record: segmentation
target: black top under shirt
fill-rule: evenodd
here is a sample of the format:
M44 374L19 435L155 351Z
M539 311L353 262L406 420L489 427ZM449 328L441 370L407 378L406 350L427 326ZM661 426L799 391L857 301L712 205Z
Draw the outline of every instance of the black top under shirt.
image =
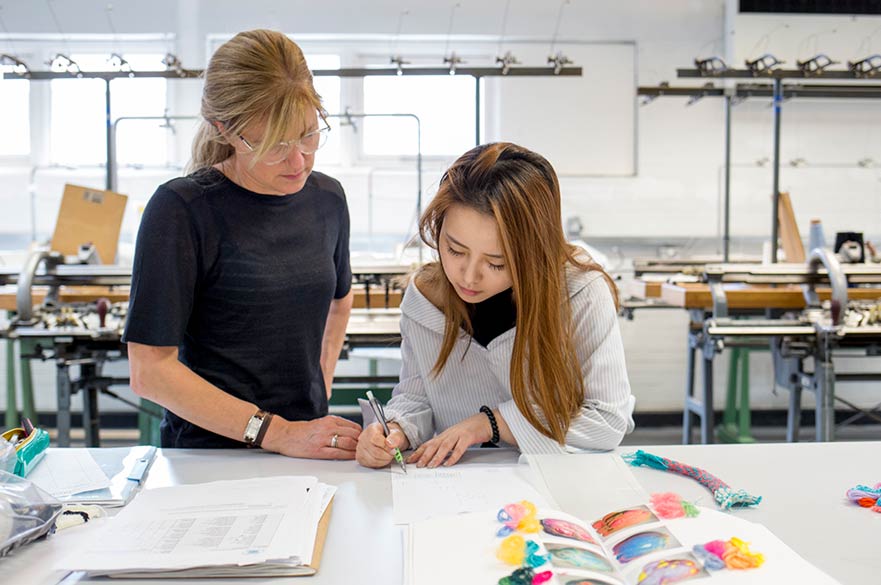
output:
M137 239L127 324L123 340L155 346L178 346L180 361L209 382L230 394L290 420L308 420L327 415L328 405L320 364L321 344L331 301L348 295L352 280L349 253L349 217L344 191L336 180L314 171L300 192L282 196L257 194L239 186L211 167L161 185L145 207ZM167 411L161 426L162 447L241 447L244 443L213 434Z
M513 299L513 290L509 288L477 304L469 305L469 314L473 330L473 339L485 348L495 338L514 327L516 323L516 309Z

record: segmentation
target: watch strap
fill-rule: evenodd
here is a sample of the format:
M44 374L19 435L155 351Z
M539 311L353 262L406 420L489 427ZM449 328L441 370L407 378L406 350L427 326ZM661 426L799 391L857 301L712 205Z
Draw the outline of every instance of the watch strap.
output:
M267 412L263 418L261 425L256 438L253 443L253 447L258 448L262 446L262 442L267 432L270 425L272 419L274 415Z
M259 447L258 438L267 418L268 412L258 408L258 411L250 417L246 426L243 436L244 443L249 447Z

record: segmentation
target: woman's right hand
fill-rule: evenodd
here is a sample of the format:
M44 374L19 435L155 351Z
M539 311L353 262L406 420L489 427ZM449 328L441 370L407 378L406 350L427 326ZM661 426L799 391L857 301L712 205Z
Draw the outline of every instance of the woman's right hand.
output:
M378 423L373 423L363 430L358 440L356 458L361 465L372 468L380 468L389 464L394 458L394 447L405 451L409 446L409 442L399 425L395 423L389 423L390 433L388 437L384 436L382 426Z
M331 415L308 421L288 421L279 417L274 417L262 443L263 448L291 457L318 459L354 459L361 428L358 424L340 417Z

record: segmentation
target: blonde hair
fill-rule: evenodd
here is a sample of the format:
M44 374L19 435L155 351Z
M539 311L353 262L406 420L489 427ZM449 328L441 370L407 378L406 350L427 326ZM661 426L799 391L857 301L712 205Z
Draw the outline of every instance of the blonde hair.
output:
M513 282L513 295L516 307L516 331L510 369L511 394L521 413L541 433L563 445L572 418L582 406L585 392L580 363L576 354L565 269L567 263L582 270L599 270L617 299L615 286L611 278L579 248L567 243L562 229L560 188L556 174L548 161L540 155L512 143L494 143L476 147L460 157L443 175L436 195L420 219L420 236L428 246L437 249L445 215L450 206L462 205L493 217L497 223L503 251ZM440 262L425 265L416 277L420 290L443 310L446 318L442 347L432 372L436 376L443 370L459 337L459 328L473 334L468 308L443 273Z
M201 114L203 119L192 144L192 155L187 171L191 172L217 164L229 158L235 151L226 136L237 137L252 123L266 122L266 130L256 150L255 161L260 159L273 146L284 139L293 121L306 119L311 112L317 111L322 118L326 117L320 97L314 89L312 76L300 47L280 32L265 30L253 30L240 33L224 44L213 54L204 74L204 86L201 103ZM216 126L218 122L223 124L225 130L222 134Z

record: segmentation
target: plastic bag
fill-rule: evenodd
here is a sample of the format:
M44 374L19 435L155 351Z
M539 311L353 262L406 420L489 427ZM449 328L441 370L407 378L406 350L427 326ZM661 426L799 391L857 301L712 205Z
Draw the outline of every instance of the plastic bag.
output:
M6 556L17 547L28 543L49 533L54 529L55 521L62 509L62 504L31 482L7 472L0 470L0 556Z
M17 463L17 458L15 446L4 438L0 437L0 470L10 473L13 473Z

